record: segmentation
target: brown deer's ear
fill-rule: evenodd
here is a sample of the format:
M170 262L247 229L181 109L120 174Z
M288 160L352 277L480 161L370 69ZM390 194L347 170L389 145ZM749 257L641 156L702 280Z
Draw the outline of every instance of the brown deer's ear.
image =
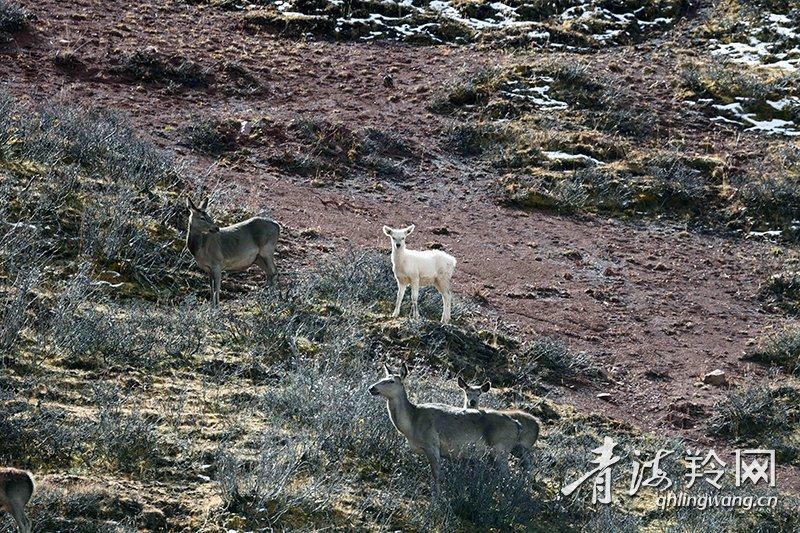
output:
M486 381L481 387L481 391L484 393L488 392L490 390L491 386L491 385L490 381Z
M400 375L401 379L405 379L408 375L409 374L409 370L407 364L405 363L403 363Z
M205 210L208 206L209 202L209 198L207 196L202 202L199 208Z
M466 390L468 387L467 383L465 382L461 376L458 376L457 380L458 382L458 386L462 389Z

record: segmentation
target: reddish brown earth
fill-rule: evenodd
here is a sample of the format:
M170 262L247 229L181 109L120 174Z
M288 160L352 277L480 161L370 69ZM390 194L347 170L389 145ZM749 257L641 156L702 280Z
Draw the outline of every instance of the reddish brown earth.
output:
M219 116L250 120L266 117L277 123L300 116L341 122L354 129L370 126L399 134L420 151L419 164L404 181L395 183L352 178L319 188L305 178L289 176L266 160L280 147L263 145L249 147L246 154L212 171L218 179L239 181L253 196L250 208L266 208L291 231L313 226L321 236L311 243L322 253L351 245L389 250L380 225L416 224L418 230L408 239L412 248L439 243L459 259L455 289L462 294L479 294L510 329L526 339L539 333L565 340L572 349L589 351L600 359L610 380L604 383L558 387L556 400L630 421L648 431L704 440L702 416L699 429L678 429L667 419L672 405L692 402L709 408L726 390L697 384L704 373L720 367L737 386L762 378L764 369L739 360L751 340L785 320L765 310L757 292L773 266L770 242L691 229L674 222L610 220L600 216L565 216L503 208L495 199L496 176L488 166L458 158L440 147L448 119L425 109L436 93L459 73L489 64L565 57L548 51L505 52L471 47L406 45L395 43L296 42L264 34L250 35L240 30L236 14L172 2L126 7L116 2L57 2L48 0L20 2L38 15L34 33L0 45L0 89L38 101L52 99L123 110L131 115L144 133L203 168L213 162L184 147L181 130L193 117ZM580 57L612 76L628 87L627 97L640 106L657 98L664 105L657 110L662 126L678 137L730 146L731 151L758 150L758 139L733 139L730 131L708 128L707 120L682 108L672 96L675 66L688 52L679 50L677 30L644 46ZM206 64L234 58L255 72L267 88L266 94L250 97L224 95L218 88L170 91L163 87L133 83L109 76L105 70L119 52L156 45L163 52L180 54ZM52 65L54 51L76 48L84 66L64 71ZM536 288L559 289L561 296L537 297ZM385 73L392 72L396 89L387 89L381 81ZM611 403L597 399L598 392L611 392ZM432 228L447 227L450 235L433 235ZM652 74L643 74L643 63L652 67Z

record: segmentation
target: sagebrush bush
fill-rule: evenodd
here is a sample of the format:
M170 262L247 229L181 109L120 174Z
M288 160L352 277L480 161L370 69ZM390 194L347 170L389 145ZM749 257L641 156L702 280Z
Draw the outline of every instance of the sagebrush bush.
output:
M521 360L521 366L517 374L518 379L529 380L542 373L545 379L554 379L558 380L566 378L585 377L595 377L600 373L601 367L594 357L586 352L575 352L569 349L563 342L545 337L540 337L525 346Z
M223 119L213 118L204 120L196 119L187 129L187 136L189 141L189 145L199 151L214 156L218 156L227 152L236 150L238 146L238 137L240 125L237 121L230 119Z
M8 33L17 32L23 29L32 15L28 11L16 5L5 0L0 0L0 33Z
M312 512L326 506L328 498L324 497L324 493L330 486L322 487L325 476L311 470L305 457L313 452L308 443L295 443L287 441L274 442L265 437L255 459L251 461L243 461L230 450L220 448L215 463L215 472L225 511L246 517L250 525L260 528L280 527L282 518L288 513ZM303 484L298 489L298 483L302 478ZM307 480L309 476L317 479Z
M158 83L170 83L189 88L205 87L213 82L213 76L209 69L204 67L196 62L179 55L168 56L163 54L153 47L147 47L121 56L118 64L111 71L128 76L140 81Z
M139 516L143 508L142 504L130 494L121 494L115 490L83 480L66 484L39 484L28 508L34 531L55 531L69 533L134 533L144 527L156 529L159 524L146 524Z
M789 431L800 421L800 391L790 386L773 387L763 384L733 392L715 406L715 414L709 424L713 434L744 440L767 434Z
M160 434L157 430L158 420L144 414L138 405L129 403L119 391L100 386L94 390L94 402L97 408L97 418L87 426L89 452L95 460L104 463L109 470L141 475L146 474L163 463L164 458L160 445Z
M0 442L0 459L5 464L11 464L33 468L69 468L78 464L85 447L79 436L80 425L71 420L69 414L62 409L33 406L21 399L16 399L7 392L0 390L0 428L4 437Z
M180 188L185 181L177 171L171 156L138 137L127 119L115 114L55 104L34 108L12 105L7 97L0 97L0 140L4 139L0 162L15 163L0 171L9 174L0 189L0 256L6 260L0 270L13 275L15 266L39 261L68 268L75 263L90 263L95 274L142 295L154 296L176 288L176 273L189 264L179 237L177 213L184 213L165 191L171 188Z
M800 328L796 327L789 327L769 335L762 339L757 347L747 354L747 358L767 364L777 365L781 367L785 372L793 374L800 374Z

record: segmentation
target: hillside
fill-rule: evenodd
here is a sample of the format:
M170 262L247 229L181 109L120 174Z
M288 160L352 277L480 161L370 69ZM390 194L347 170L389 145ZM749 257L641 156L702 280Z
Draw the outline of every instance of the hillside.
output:
M35 531L484 530L579 531L789 531L797 528L800 478L800 328L796 319L800 305L800 11L789 0L556 0L397 2L175 0L128 2L0 0L0 453L0 463L31 469L40 487L29 508ZM447 461L440 495L431 494L427 464L390 425L384 402L366 392L382 375L381 363L412 365L409 387L419 401L462 402L454 376L493 381L487 405L527 409L544 422L532 471L501 474L488 462ZM626 459L664 447L677 451L662 468L676 474L688 450L774 448L778 464L776 489L735 488L736 494L779 494L775 509L658 509L654 489L627 496L628 472L620 470L613 506L592 505L586 491L562 498L560 487L587 470L588 460L607 435L614 438ZM221 225L264 213L284 226L277 254L279 282L270 287L259 269L223 276L221 308L211 309L207 281L186 249L186 198L211 197L210 212ZM408 298L400 318L390 318L396 290L383 226L413 225L409 248L442 248L456 257L454 325L440 325L441 299L432 288L422 291L420 321L411 321ZM722 387L702 382L716 368L726 373ZM0 531L13 526L4 513Z

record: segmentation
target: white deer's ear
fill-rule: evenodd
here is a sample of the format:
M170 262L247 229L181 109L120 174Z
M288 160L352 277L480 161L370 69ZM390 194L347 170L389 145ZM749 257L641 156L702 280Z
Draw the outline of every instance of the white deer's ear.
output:
M415 225L413 224L404 229L405 234L407 235L411 234L414 230L415 229Z
M383 363L383 367L385 372L385 374L387 377L392 375L391 371L389 367L386 363Z
M202 202L199 208L205 210L208 206L209 202L209 198L207 196Z
M405 379L409 373L409 370L407 365L405 364L407 363L403 363L400 375L401 379Z
M388 236L391 236L391 228L385 225L383 227L383 233Z
M488 392L490 390L491 386L491 385L490 381L486 381L481 387L481 391L484 393Z

